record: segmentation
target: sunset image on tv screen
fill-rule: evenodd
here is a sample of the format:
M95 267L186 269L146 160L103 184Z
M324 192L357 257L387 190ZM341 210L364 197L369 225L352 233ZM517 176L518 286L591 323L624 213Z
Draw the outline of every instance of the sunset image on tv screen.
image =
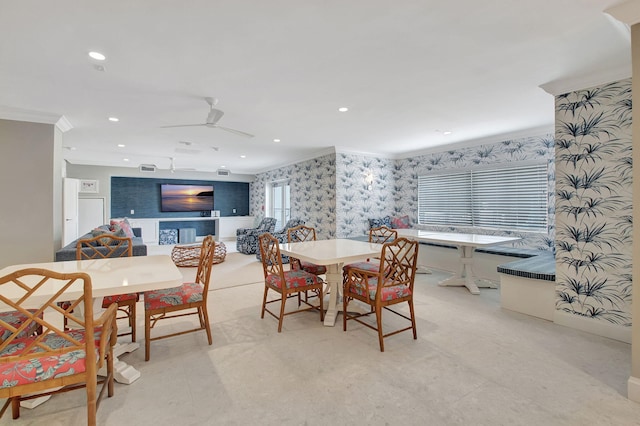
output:
M163 184L161 187L161 203L162 211L167 212L202 211L213 210L213 187L209 185L185 185Z

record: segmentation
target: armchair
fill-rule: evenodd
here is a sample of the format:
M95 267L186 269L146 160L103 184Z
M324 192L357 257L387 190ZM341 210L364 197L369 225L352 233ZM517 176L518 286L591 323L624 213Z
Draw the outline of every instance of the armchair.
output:
M258 252L258 236L263 233L268 232L273 232L277 221L275 218L265 217L256 228L238 228L236 231L236 245L237 251L246 254L254 254Z
M279 230L272 233L271 234L277 239L280 244L288 243L288 230L295 227L306 224L304 220L298 219L289 219L286 223L283 228ZM282 263L289 263L289 257L282 254ZM256 250L256 258L260 261L262 261L261 252L258 250Z

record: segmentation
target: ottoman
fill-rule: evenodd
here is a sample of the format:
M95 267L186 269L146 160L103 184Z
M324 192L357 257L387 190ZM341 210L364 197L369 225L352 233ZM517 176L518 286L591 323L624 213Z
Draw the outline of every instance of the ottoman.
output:
M177 245L173 247L171 257L177 267L197 267L200 259L201 244L190 244L188 245ZM226 245L222 242L216 242L215 244L213 261L214 265L223 262L226 257Z

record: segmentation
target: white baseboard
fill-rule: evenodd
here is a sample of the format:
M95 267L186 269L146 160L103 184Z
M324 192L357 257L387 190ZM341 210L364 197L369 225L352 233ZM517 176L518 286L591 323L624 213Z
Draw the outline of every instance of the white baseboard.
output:
M631 344L631 327L625 327L586 317L579 316L562 311L556 309L554 316L554 323L609 338Z
M628 394L627 396L629 400L640 403L640 378L635 378L637 377L630 376L628 380Z

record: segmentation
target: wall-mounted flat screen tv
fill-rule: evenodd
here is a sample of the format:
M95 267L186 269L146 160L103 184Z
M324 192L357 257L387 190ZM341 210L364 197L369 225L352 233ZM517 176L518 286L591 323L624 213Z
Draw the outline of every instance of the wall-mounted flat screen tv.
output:
M209 185L177 184L161 184L161 211L166 212L210 211L214 209L213 194L213 186Z

